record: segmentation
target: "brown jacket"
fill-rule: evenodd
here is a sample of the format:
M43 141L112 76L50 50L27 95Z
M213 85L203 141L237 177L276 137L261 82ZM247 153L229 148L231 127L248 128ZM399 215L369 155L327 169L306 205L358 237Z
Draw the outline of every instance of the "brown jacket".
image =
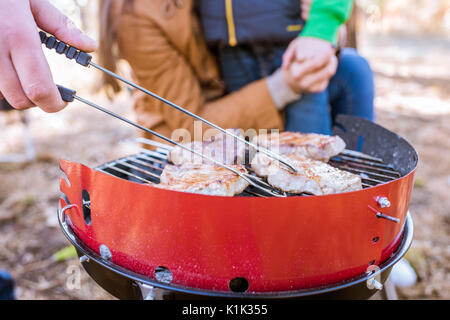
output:
M122 58L128 61L136 79L141 86L210 121L215 124L225 128L260 129L282 128L282 119L273 102L264 79L249 84L238 91L223 96L224 86L220 78L218 66L213 56L208 50L202 35L198 20L193 11L193 0L133 0L133 12L125 11L117 13L119 50ZM138 93L135 108L139 123L170 138L174 129L183 128L193 131L194 119L149 96Z

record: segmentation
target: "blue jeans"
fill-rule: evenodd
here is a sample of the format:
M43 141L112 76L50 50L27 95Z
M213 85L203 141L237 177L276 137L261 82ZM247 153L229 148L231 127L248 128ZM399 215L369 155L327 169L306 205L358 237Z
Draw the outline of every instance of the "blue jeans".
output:
M285 111L285 130L290 131L312 132L331 135L333 122L337 114L344 114L358 116L373 121L374 117L373 105L374 93L373 73L367 61L357 53L356 49L344 48L341 53L336 74L330 80L328 88L321 93L303 94L300 99L286 106ZM227 86L228 91L233 92L251 82L269 75L281 66L282 56L286 48L285 46L260 46L256 45L236 47L219 48L219 59L222 71L222 75Z

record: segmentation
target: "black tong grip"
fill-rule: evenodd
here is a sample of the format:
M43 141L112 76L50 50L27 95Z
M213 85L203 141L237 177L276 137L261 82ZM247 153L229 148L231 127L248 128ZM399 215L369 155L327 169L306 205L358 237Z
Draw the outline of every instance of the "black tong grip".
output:
M61 95L62 100L66 102L73 102L75 98L76 92L76 91L57 85L57 89L58 89Z
M56 85L59 92L63 101L68 102L73 102L75 98L76 94L76 91L63 87L59 85ZM3 110L14 110L13 106L10 105L6 99L0 99L0 111Z
M70 46L63 42L57 39L52 35L48 36L46 32L40 31L39 33L41 41L48 49L55 49L56 53L63 54L69 59L74 59L79 64L86 67L90 64L92 57L91 55L79 50L74 47Z

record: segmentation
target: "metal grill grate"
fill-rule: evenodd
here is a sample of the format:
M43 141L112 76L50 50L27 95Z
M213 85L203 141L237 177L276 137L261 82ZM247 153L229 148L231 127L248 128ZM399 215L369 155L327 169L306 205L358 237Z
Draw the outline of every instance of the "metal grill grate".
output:
M141 148L139 150L141 153L112 161L97 168L100 171L117 177L136 182L146 184L157 184L161 181L159 178L166 164L168 163L167 156L172 147L167 145L144 139L138 139L138 142L149 144L158 148L154 151ZM400 178L402 176L391 166L384 163L382 159L377 158L352 150L344 150L342 153L330 159L329 164L339 169L360 175L362 179L363 188L368 188ZM260 189L250 185L242 193L236 196L274 196L271 194L265 193ZM283 196L298 196L298 194L285 193L277 190L273 190ZM249 165L245 165L247 169L256 179L260 179L262 184L265 184L262 179L253 174Z

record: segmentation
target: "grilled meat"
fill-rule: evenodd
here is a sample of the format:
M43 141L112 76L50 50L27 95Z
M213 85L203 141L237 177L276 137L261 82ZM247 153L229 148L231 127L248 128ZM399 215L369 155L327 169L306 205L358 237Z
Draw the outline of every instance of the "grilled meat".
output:
M237 174L227 169L217 165L209 164L184 164L179 166L171 165L166 165L160 177L160 184L156 184L157 187L172 190L194 193L223 196L233 196L242 192L247 187L249 183ZM229 166L241 173L248 173L243 165L231 165Z
M284 155L293 153L301 155L311 159L324 161L327 162L332 157L338 154L344 150L346 146L345 142L338 136L332 136L310 133L306 134L297 132L284 132L277 134L261 135L254 137L253 142Z
M245 143L242 142L221 132L220 133L211 137L211 139L203 141L194 141L181 144L219 162L225 164L242 164L245 160ZM177 165L188 163L194 164L211 163L210 161L202 157L180 147L176 146L170 153L168 157L169 161ZM243 138L243 136L238 129L226 129L239 137Z
M274 187L287 192L296 193L307 193L315 195L320 195L337 193L358 190L362 189L361 178L357 175L344 171L340 170L320 161L309 159L301 155L295 154L285 155L284 157L298 171L295 173L290 172L285 166L261 153L257 153L253 159L251 165L256 174L262 177L267 177L268 183Z

